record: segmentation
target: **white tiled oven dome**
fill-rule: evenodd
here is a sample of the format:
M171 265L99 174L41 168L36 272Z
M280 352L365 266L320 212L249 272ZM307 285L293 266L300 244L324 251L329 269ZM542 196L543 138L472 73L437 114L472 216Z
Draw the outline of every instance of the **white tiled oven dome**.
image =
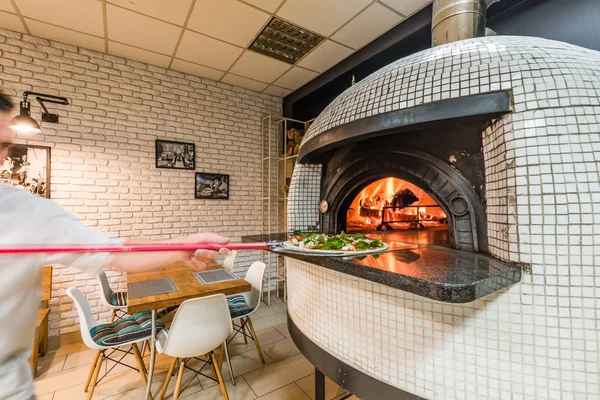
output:
M391 367L389 358L379 351L367 352L362 363L386 368L362 368L369 373L386 382L430 399L581 399L600 398L599 352L600 298L600 96L600 53L569 44L537 38L497 36L456 42L419 52L383 68L344 92L326 108L310 127L302 144L328 130L359 119L441 100L501 90L512 91L513 112L498 118L482 133L482 147L485 163L485 194L489 252L501 259L531 264L532 273L525 275L522 283L499 293L465 305L446 305L394 290L394 314L412 316L376 338L384 349L400 344L405 358L424 359L425 363L407 365L400 356ZM311 299L293 279L301 269L307 278L318 271L290 261L290 314L302 332L325 350L347 361L359 356L348 346L331 345L330 337L344 337L349 332L313 330L310 316L317 312L319 299ZM319 225L317 209L320 195L320 165L302 165L294 170L289 194L288 219L290 228L302 230ZM435 349L443 352L444 365L439 364L424 344L431 342L433 328ZM359 301L344 303L348 315L361 315ZM375 316L390 310L389 304L373 304ZM458 373L450 360L463 360L466 370ZM474 334L470 339L458 333L467 328Z
M570 44L532 37L495 36L461 41L429 49L399 60L381 69L348 89L335 99L316 119L306 134L303 144L312 138L327 130L362 118L442 100L495 91L510 89L514 90L515 112L553 107L600 104L594 90L600 88L600 53ZM593 91L579 93L580 89Z

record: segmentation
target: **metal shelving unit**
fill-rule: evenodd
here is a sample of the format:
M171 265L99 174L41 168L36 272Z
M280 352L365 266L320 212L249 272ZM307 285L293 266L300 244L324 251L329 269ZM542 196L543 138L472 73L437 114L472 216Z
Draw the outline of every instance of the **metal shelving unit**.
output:
M301 121L293 119L270 115L263 118L262 123L262 211L262 226L261 231L262 235L276 233L287 232L287 212L288 194L285 187L291 179L292 174L298 155L286 155L289 140L287 134L288 130L292 128L306 130L312 121ZM283 287L283 302L287 301L287 277L283 256L269 252L263 251L263 261L267 266L267 272L264 279L267 289L267 305L271 305L271 290L275 284L276 296L280 296L280 283Z

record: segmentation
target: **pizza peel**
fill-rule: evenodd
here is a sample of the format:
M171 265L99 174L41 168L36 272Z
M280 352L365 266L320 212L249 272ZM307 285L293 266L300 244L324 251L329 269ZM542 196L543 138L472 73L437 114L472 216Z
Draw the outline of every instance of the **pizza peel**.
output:
M52 254L63 253L94 253L103 252L114 253L147 252L190 251L205 250L214 251L218 251L222 249L235 250L267 250L284 253L289 252L299 253L309 255L334 256L344 256L368 254L383 252L388 248L387 243L383 248L361 251L314 250L295 246L288 241L273 241L269 242L253 242L218 244L210 243L188 244L142 244L120 245L62 245L40 246L32 245L0 246L0 255Z

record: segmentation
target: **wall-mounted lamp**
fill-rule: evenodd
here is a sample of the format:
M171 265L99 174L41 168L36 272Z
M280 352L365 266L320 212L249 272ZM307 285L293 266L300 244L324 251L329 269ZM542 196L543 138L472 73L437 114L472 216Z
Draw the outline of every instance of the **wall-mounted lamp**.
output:
M12 119L10 128L19 133L34 134L41 132L41 128L37 121L30 116L30 103L28 100L28 96L36 96L36 99L40 104L43 110L41 122L58 123L59 119L59 115L49 113L43 102L58 104L68 105L69 103L67 98L35 92L27 91L23 93L23 101L20 102L20 114Z

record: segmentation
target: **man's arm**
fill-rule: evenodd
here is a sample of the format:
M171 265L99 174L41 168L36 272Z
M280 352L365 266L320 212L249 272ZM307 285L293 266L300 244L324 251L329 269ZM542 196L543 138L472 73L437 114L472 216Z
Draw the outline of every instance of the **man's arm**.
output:
M157 268L178 261L183 261L188 265L200 269L205 268L219 256L219 252L199 250L194 253L184 251L168 252L151 252L129 253L114 253L110 268L130 273L135 272L139 272ZM200 233L189 236L170 240L162 243L175 243L179 244L188 243L211 243L224 244L228 243L228 239L216 234L210 233ZM220 254L227 254L228 250L222 250ZM128 240L126 243L141 242Z
M18 189L13 189L1 200L11 202L15 219L15 226L21 224L20 229L30 231L29 241L14 244L49 245L118 245L124 243L122 239L108 233L85 226L77 217L69 213L56 203L50 200L38 198ZM72 253L39 255L41 265L54 264L61 264L70 266L95 275L106 266L111 265L113 269L128 272L139 272L154 269L176 261L183 261L190 266L200 269L205 267L219 256L219 252L211 251L201 251L197 252L163 252L141 253L92 253L78 254ZM201 233L193 235L170 240L165 243L204 243L208 242L222 244L228 243L228 239L215 234L207 233Z

